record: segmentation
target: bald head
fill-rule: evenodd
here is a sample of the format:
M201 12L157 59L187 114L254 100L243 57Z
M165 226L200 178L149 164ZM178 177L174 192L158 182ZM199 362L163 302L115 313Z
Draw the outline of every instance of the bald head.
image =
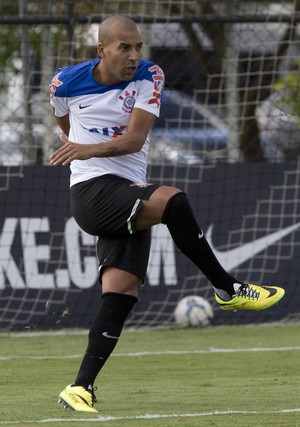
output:
M118 15L116 16L112 16L107 18L101 23L99 27L98 38L98 42L106 45L110 42L116 39L118 31L133 32L137 32L139 30L135 22L131 19L127 17Z
M128 17L116 15L105 19L100 25L99 30L99 38L97 46L97 53L101 59L93 71L94 78L103 84L110 85L118 83L122 81L128 81L132 79L138 68L139 63L142 57L142 51L143 43L140 32L135 22Z

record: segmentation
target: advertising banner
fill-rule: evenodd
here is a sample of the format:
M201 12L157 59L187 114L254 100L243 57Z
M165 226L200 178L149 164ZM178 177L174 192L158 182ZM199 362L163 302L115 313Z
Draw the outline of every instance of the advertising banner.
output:
M152 227L152 245L146 281L140 291L140 300L127 322L128 326L152 326L171 325L173 321L173 312L178 300L188 295L199 295L209 300L214 306L214 324L227 324L265 322L284 320L299 320L300 211L299 194L300 172L296 162L281 164L252 164L220 165L189 171L188 177L184 167L151 167L151 180L178 187L187 193L199 224L224 268L239 279L247 282L279 285L286 289L286 296L277 306L264 312L248 312L224 313L215 304L211 285L198 269L175 247L167 228L163 224ZM43 329L67 327L88 327L99 306L101 293L98 281L98 265L95 248L97 239L81 231L70 212L69 203L69 168L45 166L29 166L20 168L4 167L0 169L0 328L12 330L21 329Z

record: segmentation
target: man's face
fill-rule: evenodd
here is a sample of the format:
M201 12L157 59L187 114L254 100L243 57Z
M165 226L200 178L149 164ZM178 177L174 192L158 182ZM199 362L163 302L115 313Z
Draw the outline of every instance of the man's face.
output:
M98 52L102 58L102 62L101 66L105 76L106 84L115 84L124 81L128 81L132 79L136 71L142 55L141 51L143 44L139 31L137 30L133 32L127 32L123 30L116 30L114 39L104 45L100 43L98 46Z

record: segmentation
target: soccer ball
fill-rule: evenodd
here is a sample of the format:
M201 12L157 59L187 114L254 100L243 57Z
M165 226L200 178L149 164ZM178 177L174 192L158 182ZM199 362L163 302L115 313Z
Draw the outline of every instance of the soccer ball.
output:
M187 327L189 326L196 327L209 325L214 315L213 309L209 301L202 297L195 295L193 296L188 296L180 300L177 305L174 312L175 322L177 326L183 327Z

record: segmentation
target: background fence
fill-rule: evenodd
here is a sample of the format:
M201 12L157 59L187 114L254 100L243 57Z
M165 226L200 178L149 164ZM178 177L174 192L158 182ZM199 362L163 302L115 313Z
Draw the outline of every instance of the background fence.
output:
M196 213L223 264L242 279L282 284L286 287L287 297L274 312L257 316L240 314L233 316L216 312L215 323L300 319L295 302L299 296L299 158L300 148L299 119L300 113L299 90L300 85L299 38L300 1L171 1L96 1L20 0L15 2L0 0L0 163L1 231L0 298L2 327L87 325L97 302L97 268L93 239L77 230L70 216L68 205L68 177L66 172L49 166L48 156L58 144L58 128L54 121L49 103L49 84L54 71L58 68L96 57L98 23L110 14L125 14L132 17L140 26L145 44L144 56L158 63L166 73L166 88L161 115L152 132L152 147L150 155L149 180L177 185L189 193ZM174 307L178 299L190 293L196 293L212 300L211 290L203 276L185 259L178 254L164 228L153 228L152 251L146 285L142 291L141 302L129 322L134 325L170 324Z

